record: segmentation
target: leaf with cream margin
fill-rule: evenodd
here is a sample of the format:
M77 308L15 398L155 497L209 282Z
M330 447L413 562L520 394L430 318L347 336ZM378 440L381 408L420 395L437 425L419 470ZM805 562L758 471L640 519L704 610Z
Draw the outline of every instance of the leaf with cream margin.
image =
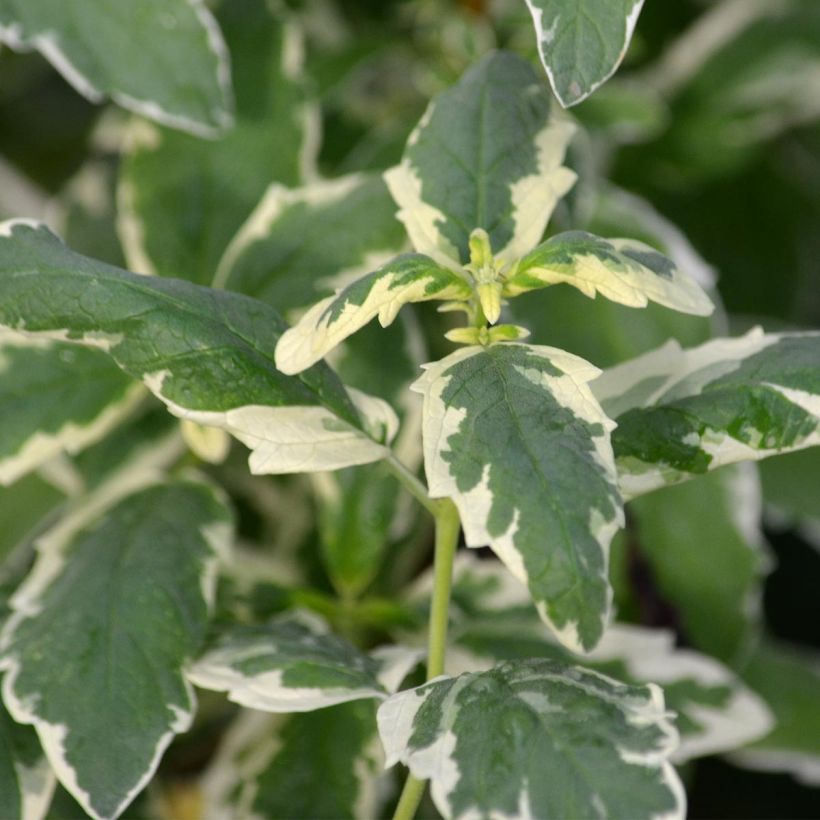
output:
M615 72L625 55L643 4L643 0L525 0L533 18L540 57L554 91L563 106L570 107L587 98Z
M292 817L340 820L368 820L381 816L379 810L389 792L390 773L384 771L384 755L376 726L376 704L371 701L355 701L327 707L317 712L263 715L258 712L246 711L232 724L200 785L206 808L203 820L231 817Z
M732 754L729 759L734 763L761 771L790 773L798 782L815 787L820 786L820 654L814 651L767 639L759 647L742 673L746 682L766 700L775 715L776 723L771 733L754 743Z
M42 339L8 330L0 330L0 483L7 486L61 452L76 453L100 439L128 415L145 396L145 390L119 370L102 351L80 348L51 339Z
M395 217L395 206L383 180L375 174L352 174L332 180L314 182L299 188L289 189L278 183L272 185L232 242L221 262L216 283L267 302L285 314L292 309L312 305L317 298L331 295L338 286L369 272L401 251L406 243L406 233Z
M216 291L181 281L133 274L75 254L44 226L14 221L0 224L0 326L23 329L28 333L105 350L122 369L148 386L176 416L207 426L223 428L251 448L250 467L253 473L280 473L331 469L378 460L387 454L385 443L395 434L396 416L384 402L354 392L352 398L329 368L320 365L294 379L283 375L274 365L274 350L286 326L274 308L238 294Z
M205 654L195 662L186 675L199 688L227 692L229 699L246 707L269 712L304 712L339 703L368 698L383 699L398 688L405 676L418 662L421 656L419 651L389 645L365 654L345 640L329 632L323 620L307 612L285 614L263 625L254 626L244 625L229 628L219 635Z
M545 820L575 817L683 818L685 799L683 788L668 759L678 740L658 686L628 686L589 670L549 660L531 659L499 664L488 671L441 678L393 696L379 707L377 719L389 766L402 761L416 778L431 780L433 802L445 818L490 817L537 817Z
M194 709L193 691L182 675L182 665L198 650L205 636L214 595L216 561L223 557L231 538L231 517L223 501L208 484L185 480L156 484L146 475L107 484L37 542L39 555L33 571L11 599L13 613L2 632L3 700L17 722L33 724L58 779L92 817L117 817L150 779L173 736L189 727Z
M644 307L651 301L685 313L704 316L713 313L714 305L698 284L689 275L678 269L672 260L640 241L625 239L604 239L582 231L570 231L551 237L522 258L512 272L504 280L504 296L515 296L528 291L560 283L570 284L592 299L598 293L611 300L632 307Z
M619 422L612 440L618 466L620 487L626 497L634 497L738 461L755 460L820 444L820 332L766 334L758 327L740 338L718 339L685 351L673 342L604 372L591 387L606 411Z
M257 205L273 179L284 185L295 185L314 173L317 112L306 91L302 67L302 34L292 18L276 4L249 0L234 0L220 5L216 13L230 51L236 96L236 125L215 140L203 140L135 119L126 132L118 186L118 227L129 268L138 272L185 278L201 284L210 284L228 244Z
M72 0L68 3L45 0L0 0L0 41L17 50L39 50L77 91L96 104L108 97L121 106L168 125L202 136L214 136L232 123L229 59L219 28L202 0Z
M708 655L676 647L673 633L617 623L610 626L594 651L581 659L559 645L533 612L527 590L495 561L479 560L469 553L458 554L453 573L451 630L447 667L448 674L489 669L496 662L543 658L566 663L576 663L630 684L657 683L663 688L667 706L677 714L676 723L682 740L671 759L678 764L705 755L730 751L766 735L774 721L764 701L740 680L737 674ZM424 577L410 599L420 608L429 606L432 577Z
M316 363L341 342L377 316L382 327L390 325L404 304L430 300L466 300L473 294L466 278L439 264L424 254L403 254L315 305L306 312L295 326L284 333L276 349L276 365L284 374L298 373Z
M466 347L427 368L412 389L424 395L423 426L425 464L431 498L451 497L458 507L468 547L490 546L518 579L526 583L540 614L566 646L578 650L591 650L601 637L610 612L611 594L607 576L608 548L613 535L624 523L609 435L612 425L586 385L599 371L581 358L554 348L507 343L483 347Z
M37 735L31 727L15 723L0 704L0 804L6 817L22 820L42 820L48 810L56 781L53 773L42 751Z
M562 165L566 148L575 130L571 123L551 117L550 96L528 62L508 52L493 52L476 63L455 86L435 96L407 143L401 162L384 176L415 250L450 266L469 262L469 234L476 228L486 229L495 254L509 264L538 244L557 201L571 188L576 175Z
M664 488L633 500L629 505L634 545L647 565L657 591L676 613L676 625L688 645L713 655L734 666L743 662L759 637L762 619L763 582L773 563L762 530L762 510L760 484L754 464L742 463L728 466L692 481Z

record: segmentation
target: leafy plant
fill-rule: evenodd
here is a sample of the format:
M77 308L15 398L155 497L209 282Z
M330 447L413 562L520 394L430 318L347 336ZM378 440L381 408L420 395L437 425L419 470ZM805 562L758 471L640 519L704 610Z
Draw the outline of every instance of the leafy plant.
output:
M487 52L433 97L389 171L359 170L320 179L315 104L304 70L301 16L276 4L225 0L214 15L198 2L83 3L75 8L0 0L0 39L18 49L37 48L92 101L107 97L144 117L113 127L122 145L114 213L111 172L94 168L103 203L90 230L87 213L65 195L64 241L44 222L15 218L0 224L0 483L3 604L0 802L14 817L45 818L58 781L54 813L73 799L92 818L117 818L133 804L143 815L183 816L184 788L168 760L201 742L196 795L205 816L413 817L429 780L432 803L443 817L683 817L686 797L676 766L718 752L763 769L788 759L808 770L819 751L784 703L784 692L808 715L816 704L817 672L806 659L764 638L754 599L768 558L757 526L759 491L754 461L820 445L820 332L790 329L713 338L711 283L681 234L640 200L603 183L594 192L596 217L582 219L573 188L585 189L577 123L555 105L540 73L509 49ZM529 1L539 53L560 103L580 103L613 73L625 51L643 3ZM656 583L678 614L677 632L648 626L626 567L636 541ZM574 351L543 344L562 322L586 345L597 329L644 338L604 345L627 351L603 370ZM98 261L90 250L116 222L124 257ZM561 283L587 298L560 310ZM246 468L229 435L250 450ZM401 790L394 765L409 770Z

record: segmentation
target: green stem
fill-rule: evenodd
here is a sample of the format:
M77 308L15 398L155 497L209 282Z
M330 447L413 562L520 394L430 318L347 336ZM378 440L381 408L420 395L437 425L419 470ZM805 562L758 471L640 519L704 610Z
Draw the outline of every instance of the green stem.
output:
M391 454L384 462L387 467L396 479L435 517L441 505L441 502L431 499L428 494L427 489L417 477L403 464L398 459L395 455Z
M429 624L428 644L427 681L444 673L449 607L453 566L460 528L458 512L452 501L444 499L437 502L434 514L435 526L434 584ZM412 820L423 795L426 783L409 774L392 820Z

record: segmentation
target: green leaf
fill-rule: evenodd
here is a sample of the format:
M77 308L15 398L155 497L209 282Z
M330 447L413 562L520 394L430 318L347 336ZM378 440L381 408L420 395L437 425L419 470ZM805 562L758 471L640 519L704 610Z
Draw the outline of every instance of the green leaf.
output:
M820 658L817 653L799 649L786 644L769 641L762 644L743 673L744 678L768 703L774 712L776 724L772 732L762 739L732 755L732 761L757 770L790 773L800 782L810 786L820 786Z
M683 818L685 797L679 779L667 759L677 744L677 735L664 708L663 695L657 686L628 686L588 670L548 660L533 659L499 664L490 671L438 679L417 688L399 693L381 705L378 712L379 731L387 754L387 766L403 761L416 778L431 780L433 802L446 819L486 816L556 818L604 816L618 818Z
M562 643L574 649L590 650L600 638L609 615L611 596L607 575L608 546L624 519L608 434L612 425L592 395L586 383L600 372L585 360L553 348L506 343L485 347L467 347L428 367L413 389L424 394L423 430L426 470L431 498L452 497L459 510L468 547L490 546L518 579L526 583L543 619L554 629Z
M237 96L236 126L218 139L206 141L135 120L125 137L126 150L119 178L119 227L129 266L139 272L186 278L207 285L213 280L219 261L232 237L255 208L272 179L286 185L299 184L304 173L312 173L315 112L307 100L301 73L301 33L281 10L274 14L266 3L255 0L233 0L220 6L218 17L231 52Z
M643 4L643 0L526 0L535 26L539 53L553 89L560 102L566 107L577 104L590 95L613 74L624 57Z
M223 749L214 761L203 783L203 794L210 811L225 817L292 817L334 820L367 820L378 816L385 790L384 755L376 731L375 703L364 701L333 705L318 712L267 716L254 712L246 713L229 732Z
M529 64L509 52L492 52L473 66L454 87L435 96L409 139L401 163L384 176L399 209L399 215L417 252L428 254L443 264L463 264L469 261L468 237L474 228L486 229L495 253L510 263L531 249L540 240L557 201L569 190L576 176L561 164L574 128L569 122L551 118L549 96Z
M592 386L596 396L619 425L612 438L618 466L621 491L630 498L735 462L759 459L820 444L820 333L765 334L758 327L741 338L716 340L684 352L674 341L659 349L606 371Z
M460 553L454 567L447 670L451 674L489 669L497 662L543 658L570 664L578 663L629 684L655 683L662 685L667 706L674 711L682 742L671 757L676 764L705 755L733 750L768 733L773 719L764 702L738 679L737 675L714 659L694 651L675 647L675 636L671 632L615 623L608 628L596 650L581 660L559 645L531 609L528 591L495 561L479 560L469 553ZM423 578L413 598L421 606L428 607L433 578Z
M0 484L9 484L62 452L76 453L101 438L128 414L145 395L145 391L117 368L104 353L49 339L34 338L4 329L0 334Z
M76 90L95 103L108 97L124 107L164 123L200 135L212 136L231 124L231 99L228 55L217 24L201 0L71 0L71 4L46 0L0 0L0 41L18 50L38 49Z
M698 315L709 315L714 309L712 302L693 279L678 269L672 260L642 242L624 239L604 239L582 231L570 231L553 236L523 257L504 282L504 295L511 296L558 283L570 284L592 299L598 293L611 300L632 307L644 307L652 301L682 312Z
M314 182L301 188L289 189L279 184L272 185L231 244L220 265L218 281L226 287L266 301L282 312L312 304L317 297L331 295L335 283L347 282L374 269L402 250L406 240L405 230L395 217L395 206L382 178L368 174L352 174L334 180Z
M285 377L272 361L275 347L286 326L274 308L240 295L215 291L181 281L134 275L75 254L44 227L18 222L0 223L0 325L105 350L123 370L147 385L175 415L203 425L223 428L251 447L250 468L254 473L287 472L331 469L380 459L387 453L384 444L395 433L395 416L386 403L354 392L352 399L332 372L322 364L297 378Z
M25 542L38 530L41 525L65 499L64 493L36 474L30 474L9 487L0 488L0 562L4 562L17 546Z
M6 817L24 820L41 820L45 815L50 804L56 781L47 760L44 756L35 732L29 727L14 722L0 704L0 804Z
M364 653L345 640L330 633L322 620L307 612L287 613L261 626L235 626L222 633L207 652L195 663L188 673L189 680L201 688L228 692L229 699L246 707L271 712L298 712L315 710L338 703L367 698L386 698L389 691L395 691L405 676L418 663L420 652L392 646Z
M383 328L392 323L401 307L406 303L433 300L468 299L473 291L465 278L422 254L403 254L315 305L307 311L296 325L284 333L276 349L276 365L284 374L298 373L317 362L342 341L377 316Z
M812 526L812 522L820 519L817 488L820 484L820 449L813 448L796 452L761 462L759 466L765 503L773 507L779 517L789 524Z
M634 500L629 506L634 526L634 536L641 556L648 562L654 582L663 599L673 606L679 619L679 627L687 643L734 665L746 657L760 630L763 579L772 562L761 528L761 503L759 482L753 465L730 466L692 482L666 488Z
M182 665L197 651L205 635L214 589L214 561L227 548L231 533L229 513L210 487L199 483L179 481L144 487L108 485L38 542L39 557L34 569L11 601L14 612L2 633L2 667L7 670L2 696L14 720L34 725L47 756L61 782L92 817L116 817L150 779L173 736L189 727L194 705L193 694L182 674Z

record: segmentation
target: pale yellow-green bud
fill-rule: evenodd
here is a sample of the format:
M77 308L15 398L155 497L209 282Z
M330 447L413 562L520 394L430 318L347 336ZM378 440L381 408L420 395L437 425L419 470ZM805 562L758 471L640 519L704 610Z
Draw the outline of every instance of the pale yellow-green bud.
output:
M487 320L490 324L494 324L498 321L501 311L501 299L502 283L497 281L485 282L477 284L477 292L482 309Z
M470 256L470 266L473 271L477 271L483 268L492 266L493 260L489 236L485 230L480 228L476 228L471 232L469 240Z
M515 325L503 324L489 329L489 338L490 342L510 341L522 339L526 338L530 335L530 331L523 327Z

